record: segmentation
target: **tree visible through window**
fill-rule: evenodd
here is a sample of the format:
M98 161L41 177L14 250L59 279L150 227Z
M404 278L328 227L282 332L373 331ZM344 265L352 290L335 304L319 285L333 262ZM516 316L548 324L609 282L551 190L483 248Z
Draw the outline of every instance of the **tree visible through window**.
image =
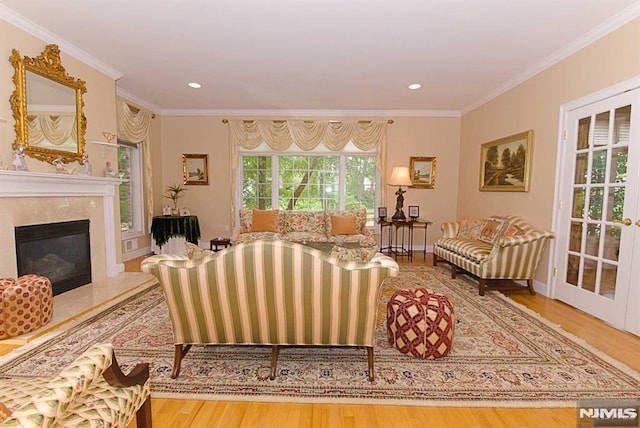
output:
M363 155L342 154L338 155L241 155L242 200L239 206L245 209L319 210L366 208L372 225L376 196L376 172L374 155Z

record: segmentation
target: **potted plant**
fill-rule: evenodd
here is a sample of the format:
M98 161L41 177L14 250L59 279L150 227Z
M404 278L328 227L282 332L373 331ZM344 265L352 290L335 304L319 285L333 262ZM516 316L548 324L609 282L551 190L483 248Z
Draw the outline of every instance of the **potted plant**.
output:
M172 215L178 215L179 212L178 207L178 202L180 198L182 198L187 190L181 185L172 184L167 187L163 196L164 197L172 200L173 202Z

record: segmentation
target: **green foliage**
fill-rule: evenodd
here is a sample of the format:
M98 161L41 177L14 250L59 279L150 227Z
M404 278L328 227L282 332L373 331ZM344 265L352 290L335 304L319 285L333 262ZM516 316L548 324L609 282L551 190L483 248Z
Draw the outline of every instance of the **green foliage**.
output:
M178 209L178 203L179 199L183 197L183 193L187 191L182 185L178 185L174 184L167 186L164 194L163 195L164 198L172 199L174 205L174 209Z

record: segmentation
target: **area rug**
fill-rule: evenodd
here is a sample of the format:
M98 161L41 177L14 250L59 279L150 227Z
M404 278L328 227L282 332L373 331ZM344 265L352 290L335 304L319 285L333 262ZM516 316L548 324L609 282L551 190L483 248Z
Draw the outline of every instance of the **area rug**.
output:
M168 314L160 286L151 287L56 335L24 348L0 360L0 375L14 378L53 375L67 365L92 343L113 342L119 362L128 370L138 361L150 361L152 372L152 393L154 397L211 400L394 404L431 406L498 407L574 407L578 399L633 398L640 396L640 375L548 322L533 312L494 291L479 297L476 282L462 275L453 281L445 268L403 266L399 277L385 281L379 309L375 351L375 383L367 380L366 350L359 348L290 347L281 349L276 380L268 380L271 347L235 346L194 346L183 361L179 379L170 379L174 350ZM447 358L436 360L423 360L403 355L389 345L386 334L385 311L387 301L395 289L425 287L447 295L455 308L458 319L453 349Z

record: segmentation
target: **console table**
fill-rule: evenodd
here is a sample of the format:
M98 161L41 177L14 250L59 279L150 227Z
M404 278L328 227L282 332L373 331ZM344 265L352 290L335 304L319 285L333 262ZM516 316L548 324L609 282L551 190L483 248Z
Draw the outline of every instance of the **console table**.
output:
M198 240L201 235L197 216L192 215L190 216L154 216L152 222L151 230L152 242L152 250L157 254L166 253L175 254L185 254L184 242L187 241L198 246Z
M428 226L433 223L429 220L419 219L409 219L405 220L378 220L381 228L380 241L380 252L386 252L396 258L406 256L409 260L413 260L413 237L414 229L424 229L423 258L426 259L426 250L427 232ZM385 227L387 230L387 247L383 246L383 240L385 232Z

